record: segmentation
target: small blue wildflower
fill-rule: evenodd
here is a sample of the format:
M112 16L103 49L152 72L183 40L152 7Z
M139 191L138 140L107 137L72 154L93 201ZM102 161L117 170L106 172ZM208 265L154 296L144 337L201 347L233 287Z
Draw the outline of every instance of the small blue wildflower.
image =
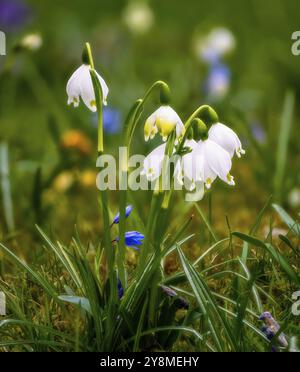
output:
M116 134L120 132L121 128L121 115L119 111L115 109L107 107L103 107L103 123L104 131L108 134ZM98 124L97 119L97 115L93 115L92 123L96 128Z
M121 299L122 299L122 298L124 294L124 290L121 282L119 278L117 283L118 291L118 298Z
M30 14L30 10L28 6L24 2L20 0L0 0L0 29L7 31L13 31L20 28L26 24L29 19Z
M266 142L266 133L264 129L260 123L256 122L255 122L251 124L251 128L252 134L256 141L262 144Z
M231 79L231 72L229 68L224 63L217 61L219 62L214 63L210 66L210 70L204 86L205 93L212 99L217 99L222 97L226 95L230 87Z
M140 250L135 246L139 246L143 244L142 243L145 237L144 236L144 235L136 231L132 231L130 232L126 232L125 235L125 245L136 250ZM117 242L120 240L118 236L115 240Z
M130 205L126 207L125 215L127 219L131 213L133 209L134 208ZM118 213L115 217L113 221L112 225L117 224L119 224L120 220L120 213Z

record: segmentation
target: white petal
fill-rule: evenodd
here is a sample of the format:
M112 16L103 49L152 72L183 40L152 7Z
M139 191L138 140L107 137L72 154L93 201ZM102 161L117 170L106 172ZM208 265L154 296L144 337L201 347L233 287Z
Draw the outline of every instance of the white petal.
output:
M79 98L81 91L80 83L85 70L84 65L82 65L73 73L68 82L67 85L66 89L68 97L68 104L70 104L74 103L74 107L79 105Z
M83 74L81 75L80 88L81 97L86 106L92 111L95 112L97 111L96 103L93 85L92 80L90 74L90 67L86 65L85 64L85 69Z
M152 139L154 138L156 133L157 133L157 128L155 123L156 121L156 115L154 112L153 114L149 116L145 123L144 132L145 140L146 142L150 140L148 139Z
M83 101L88 108L94 112L97 110L93 85L92 80L90 74L90 65L82 65L76 70L69 80L67 85L68 103L69 104L73 103L76 108L79 104L79 97L81 97ZM102 90L103 94L103 103L106 104L107 97L109 90L103 78L96 72L96 76L98 77Z
M232 165L231 159L229 153L216 143L208 139L203 142L204 155L205 163L207 167L213 173L217 174L221 180L231 185L234 185L233 177L230 174L230 172Z
M169 106L162 106L154 112L148 119L146 124L150 125L150 121L154 120L153 127L157 130L153 135L155 135L159 128L160 133L163 137L163 140L166 141L168 136L173 129L176 128L176 137L178 138L184 134L184 126L179 116L173 108ZM146 141L149 136L149 128L147 128L147 135L145 135Z
M185 132L185 127L183 123L179 117L179 120L176 125L176 138L178 139L184 136Z
M192 184L194 184L198 181L202 180L201 176L202 172L201 172L203 161L203 155L197 151L198 147L198 145L196 141L192 140L187 140L185 143L185 147L189 148L193 151L183 156L182 162L183 174L185 179L187 180Z
M214 182L217 177L217 173L211 168L207 158L207 155L205 149L205 143L208 141L199 141L197 149L195 151L195 155L194 155L198 169L198 172L200 172L200 177L201 179L205 184L208 189L211 188L212 183Z
M239 158L242 154L246 153L245 152L242 147L242 145L236 133L230 128L224 125L224 124L219 123L212 125L212 126L209 131L209 139L215 142L228 152L232 158L234 155L235 152Z
M149 181L153 181L157 179L161 175L162 167L163 162L165 154L166 144L162 144L156 148L148 155L144 161L144 167L143 172L146 176Z
M109 89L104 79L99 75L97 71L96 70L96 75L98 78L102 89L103 99L103 104L106 105L107 105L107 98L109 91Z

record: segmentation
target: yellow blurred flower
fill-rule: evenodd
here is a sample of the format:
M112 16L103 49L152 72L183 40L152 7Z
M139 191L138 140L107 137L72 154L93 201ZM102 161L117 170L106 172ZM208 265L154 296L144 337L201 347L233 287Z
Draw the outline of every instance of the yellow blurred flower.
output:
M21 45L22 47L27 49L33 51L40 49L43 43L43 40L40 34L38 33L32 33L34 34L29 34L25 35L21 41Z
M86 188L95 187L96 185L96 180L97 174L95 171L91 170L86 170L79 174L79 181L81 185L82 186Z
M61 143L62 148L67 149L73 149L77 150L83 155L89 155L92 151L92 144L90 140L85 134L78 130L70 130L65 133L62 138Z
M74 182L74 177L72 173L70 172L62 172L62 173L58 175L55 179L53 183L53 188L58 192L65 192L70 189Z

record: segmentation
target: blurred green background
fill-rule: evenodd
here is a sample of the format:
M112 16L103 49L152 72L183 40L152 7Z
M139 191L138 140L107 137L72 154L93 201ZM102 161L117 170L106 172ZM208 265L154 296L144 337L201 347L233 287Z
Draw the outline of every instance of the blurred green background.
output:
M95 118L82 103L77 110L67 106L66 83L73 72L81 63L81 54L86 40L92 44L96 67L109 85L109 107L121 123L132 104L155 80L165 80L172 89L172 105L184 120L200 105L209 102L218 110L221 120L239 133L247 153L245 158L234 162L233 172L238 185L232 189L220 183L213 188L213 215L217 231L223 232L227 227L225 216L229 217L233 229L248 229L253 219L271 194L295 215L299 211L300 201L299 111L297 103L300 91L299 57L293 56L291 34L299 28L300 14L298 0L226 0L190 0L178 2L170 0L128 1L124 0L66 1L54 2L49 0L20 2L27 7L26 14L13 28L0 13L0 28L7 35L7 57L0 56L0 124L2 197L0 212L0 236L8 238L8 232L17 230L23 240L34 238L34 223L45 224L66 240L72 235L75 222L88 237L96 235L100 230L95 184L96 135ZM204 87L212 68L200 55L201 42L214 28L226 28L235 38L235 47L221 59L227 78L226 92L220 97L211 97ZM105 140L108 153L116 153L122 142L122 135L108 131ZM136 152L147 154L156 143L143 144L142 122L134 144ZM41 36L42 44L39 48L26 47L21 42L28 33ZM141 194L135 202L142 219L147 217L147 195ZM187 206L179 203L174 207L174 216L181 216ZM145 119L159 104L157 97L148 107L144 115ZM116 192L112 197L112 211L117 197ZM5 154L9 154L9 161L5 164ZM201 204L207 207L207 197ZM9 163L9 176L5 170Z

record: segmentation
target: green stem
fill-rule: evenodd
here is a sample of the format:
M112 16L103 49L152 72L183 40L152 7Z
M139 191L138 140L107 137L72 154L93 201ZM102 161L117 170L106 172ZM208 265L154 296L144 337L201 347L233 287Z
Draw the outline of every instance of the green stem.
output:
M108 196L106 191L100 191L101 202L102 216L103 220L104 246L108 267L108 274L110 287L109 308L108 313L107 332L110 332L113 326L115 320L114 317L115 315L113 310L117 301L117 285L114 264L114 251L111 244L110 225L108 202ZM104 152L103 133L103 94L101 86L95 70L91 48L89 43L86 43L86 50L90 67L90 73L93 85L97 110L98 120L98 156L102 156Z

